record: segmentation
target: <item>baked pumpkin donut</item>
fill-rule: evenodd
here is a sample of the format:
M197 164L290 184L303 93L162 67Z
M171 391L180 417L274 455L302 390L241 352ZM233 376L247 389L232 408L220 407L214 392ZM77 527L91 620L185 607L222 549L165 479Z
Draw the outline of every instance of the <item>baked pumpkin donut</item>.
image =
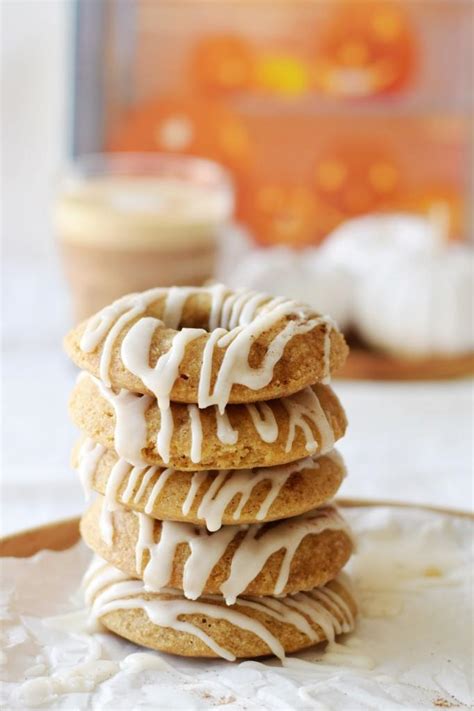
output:
M333 579L347 561L352 551L352 541L347 525L333 506L323 507L283 521L247 526L226 526L213 533L192 524L170 521L159 521L123 508L108 509L102 497L98 497L82 517L80 528L83 539L94 552L129 575L143 578L148 590L158 591L168 586L182 590L187 598L195 599L204 593L222 594L228 604L233 604L238 595L281 595L307 590Z
M110 449L115 449L119 456L132 464L150 464L167 465L180 470L223 469L235 469L278 465L316 453L322 454L332 450L335 441L344 434L346 423L345 413L335 394L328 386L317 384L286 398L259 403L229 405L221 415L215 405L200 411L195 404L171 403L168 407L161 409L158 402L150 396L131 393L124 390L115 392L93 376L83 373L79 378L70 398L69 408L73 422L92 439Z
M206 526L209 531L216 531L223 525L256 523L292 517L313 509L334 498L345 474L345 467L341 456L334 450L326 455L309 457L283 466L237 470L182 471L151 466L132 466L114 452L87 438L77 446L73 455L73 465L78 471L86 490L92 489L105 496L108 502L122 504L135 511L145 513L156 519L182 521Z
M235 605L227 606L222 599L215 596L206 596L194 601L188 600L176 591L157 593L146 591L142 581L133 579L96 557L85 577L85 594L93 616L109 630L134 643L160 651L188 657L215 657L233 661L237 658L249 658L273 654L281 659L288 653L298 651L326 640L332 642L336 636L353 630L357 607L347 576L342 575L323 586L310 591L278 599L262 597L237 598Z
M216 404L222 412L227 403L242 403L266 400L289 395L328 377L343 365L348 351L344 338L329 317L319 315L309 307L289 300L247 290L233 291L220 284L207 287L185 287L159 288L123 297L78 326L65 338L65 348L72 360L81 368L101 379L106 385L135 392L153 395L164 404L169 401L199 404L200 409Z

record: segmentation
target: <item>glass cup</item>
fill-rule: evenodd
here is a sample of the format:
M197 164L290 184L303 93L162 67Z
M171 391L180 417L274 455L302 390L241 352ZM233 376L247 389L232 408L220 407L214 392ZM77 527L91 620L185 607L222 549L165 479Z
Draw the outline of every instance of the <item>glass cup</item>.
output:
M90 155L78 159L63 178L54 211L54 222L65 272L70 285L75 319L81 321L122 295L158 286L185 285L199 285L213 276L219 237L223 228L232 218L234 206L234 191L229 175L218 164L199 158L172 155L123 153Z

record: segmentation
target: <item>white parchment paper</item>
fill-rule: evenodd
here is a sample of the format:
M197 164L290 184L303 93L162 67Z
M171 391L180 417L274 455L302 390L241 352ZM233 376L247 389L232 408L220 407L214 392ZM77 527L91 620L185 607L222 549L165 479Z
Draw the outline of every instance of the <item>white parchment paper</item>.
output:
M284 666L274 660L235 663L188 660L140 649L107 633L87 633L85 625L86 616L78 586L91 555L81 543L63 553L43 552L29 559L3 559L1 689L2 709L22 709L33 707L57 709L172 710L212 709L229 711L298 711L469 708L472 702L473 611L472 547L473 523L469 520L423 511L379 507L374 509L350 509L345 512L356 534L358 549L349 566L357 587L361 614L356 631L326 651L322 646L288 658Z

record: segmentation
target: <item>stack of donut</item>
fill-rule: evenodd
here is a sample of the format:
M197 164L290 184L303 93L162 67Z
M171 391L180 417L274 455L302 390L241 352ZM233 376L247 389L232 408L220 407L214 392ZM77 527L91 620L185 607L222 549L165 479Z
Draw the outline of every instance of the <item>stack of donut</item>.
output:
M296 302L246 290L233 291L219 284L200 288L158 288L119 299L69 333L65 342L69 356L82 370L70 399L70 415L84 435L72 455L86 490L99 494L81 520L82 537L96 555L86 577L86 597L94 614L108 629L138 644L179 655L233 659L273 654L280 657L353 629L356 607L347 577L339 572L353 551L349 528L331 502L344 476L344 464L332 445L345 433L345 412L328 384L331 373L341 367L348 352L343 338L331 320Z

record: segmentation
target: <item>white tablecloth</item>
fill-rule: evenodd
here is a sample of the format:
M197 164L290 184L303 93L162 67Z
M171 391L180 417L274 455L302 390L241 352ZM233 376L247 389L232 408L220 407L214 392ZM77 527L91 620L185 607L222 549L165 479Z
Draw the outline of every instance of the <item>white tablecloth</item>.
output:
M68 326L67 295L55 264L7 263L4 287L3 370L3 447L1 529L2 534L78 514L83 507L83 496L76 476L69 466L69 452L77 434L67 416L67 398L77 372L62 353L61 338ZM395 500L466 509L473 506L472 460L473 390L470 380L440 382L390 383L335 381L334 386L347 410L349 429L339 448L346 458L349 473L339 493L344 496Z

